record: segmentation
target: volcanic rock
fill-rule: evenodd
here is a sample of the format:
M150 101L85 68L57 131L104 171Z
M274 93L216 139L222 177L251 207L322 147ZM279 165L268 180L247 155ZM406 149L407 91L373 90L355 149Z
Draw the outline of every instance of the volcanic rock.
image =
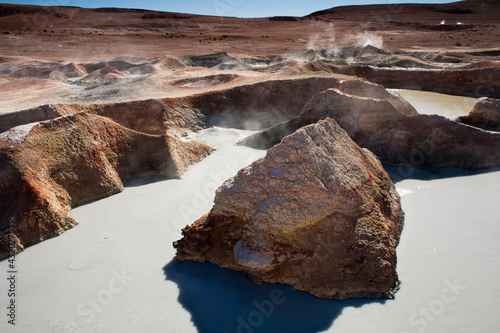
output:
M44 105L38 107L11 113L0 114L0 133L7 131L10 129L23 125L37 123L80 112L87 111L93 111L97 113L99 105L95 104L91 106L83 104L50 104Z
M389 68L369 66L362 64L338 65L329 65L329 71L333 73L356 76L381 85L387 88L407 89L437 92L445 94L468 96L476 98L482 96L491 96L496 97L500 96L500 64L492 62L483 62L479 65L438 70L431 70L424 68L414 68L410 69L394 67ZM398 63L394 63L390 66L396 66Z
M419 115L412 105L396 93L386 90L383 86L359 79L357 80L350 80L344 81L339 85L338 89L344 93L361 97L388 101L396 110L405 115L412 116Z
M0 203L0 257L7 255L8 237L13 238L19 244L18 249L57 235L78 223L69 215L70 208L81 203L115 194L123 190L123 182L130 178L151 175L160 175L172 178L178 178L192 165L208 155L213 149L207 145L196 141L184 142L167 135L151 135L128 129L114 122L108 118L85 112L75 114L40 123L25 125L21 128L15 128L0 135L0 195L2 199ZM9 229L8 223L13 223L14 227Z
M180 57L184 64L188 66L198 66L210 68L214 67L219 64L225 61L232 60L236 60L228 55L226 52L220 52L222 53L217 53L201 55L188 55Z
M494 129L500 130L500 99L488 98L481 98L476 104L471 112L467 116L463 116L456 119L456 121L475 126L488 127Z
M134 130L151 134L163 135L167 132L171 134L182 129L190 131L195 131L208 126L218 126L254 129L262 129L299 115L302 108L315 94L329 88L337 86L347 78L342 75L332 75L326 76L316 73L302 77L263 78L259 81L227 88L222 90L215 90L183 97L137 100L109 103L61 104L52 104L10 113L0 114L0 132L6 131L13 127L29 123L47 120L81 111L88 111L110 118L121 125ZM215 86L239 80L237 75L221 74L211 76L177 80L172 82L173 86L192 84L196 85Z
M356 91L343 92L337 89L329 89L318 94L308 103L304 107L300 115L288 121L276 125L247 138L240 143L257 148L270 147L279 142L284 136L289 134L301 127L329 117L334 118L356 143L376 154L381 161L389 165L420 168L434 171L445 167L484 168L500 165L500 134L490 132L457 123L441 116L433 115L415 115L409 116L401 112L386 100L356 96Z
M396 249L404 220L399 197L391 180L376 157L367 150L356 145L333 119L327 119L299 130L268 151L266 156L240 171L217 190L213 209L193 224L183 229L183 238L175 243L178 260L209 261L220 266L246 272L254 282L284 283L322 298L392 298L399 284L396 269Z

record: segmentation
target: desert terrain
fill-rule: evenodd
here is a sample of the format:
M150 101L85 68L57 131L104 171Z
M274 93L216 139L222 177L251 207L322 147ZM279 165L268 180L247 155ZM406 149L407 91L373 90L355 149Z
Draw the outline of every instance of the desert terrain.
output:
M322 58L347 60L350 64L360 64L418 68L433 67L437 69L498 59L500 33L498 4L493 1L466 1L445 5L400 5L343 7L311 14L304 17L278 17L247 19L201 16L182 14L107 8L94 10L78 8L0 5L0 45L1 53L0 100L2 113L17 111L52 103L80 103L184 96L210 89L225 88L259 80L293 66ZM345 47L364 47L369 45L394 53L384 59L365 59L358 49L341 50ZM190 59L191 55L219 54L208 60ZM209 77L207 83L193 83L200 77ZM325 51L318 55L308 50ZM222 73L228 74L217 78L211 76ZM396 61L406 61L408 64L398 65Z

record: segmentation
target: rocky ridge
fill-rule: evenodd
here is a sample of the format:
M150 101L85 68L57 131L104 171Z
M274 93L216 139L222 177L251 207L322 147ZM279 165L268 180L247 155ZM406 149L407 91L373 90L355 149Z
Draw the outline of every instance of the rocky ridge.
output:
M0 256L7 256L9 242L15 241L18 252L27 246L59 234L78 223L69 215L70 208L88 201L105 197L122 191L124 182L130 178L151 175L160 175L171 178L179 178L189 167L209 154L214 149L203 143L194 141L184 142L167 134L153 135L140 132L121 126L108 118L87 112L81 112L47 121L15 128L2 134L0 138L0 196L7 199L0 202Z

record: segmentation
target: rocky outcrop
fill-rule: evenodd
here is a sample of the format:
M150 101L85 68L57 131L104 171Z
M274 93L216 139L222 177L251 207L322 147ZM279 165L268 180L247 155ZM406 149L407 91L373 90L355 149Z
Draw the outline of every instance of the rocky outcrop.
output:
M342 124L341 118L349 117L351 120L351 125L356 126L357 118L363 115L365 110L369 110L375 108L381 114L391 109L395 115L402 115L415 116L419 114L409 103L396 94L388 91L384 87L362 80L353 80L343 81L338 84L336 88L332 88L328 95L325 91L314 96L303 108L299 116L293 118L288 121L277 124L267 129L248 137L240 142L241 144L255 148L269 148L278 143L283 137L292 133L300 127L316 122L321 119L328 117L334 118Z
M315 94L328 88L338 86L343 80L352 79L337 75L324 76L320 75L307 75L303 77L281 77L251 84L242 85L219 91L214 91L188 97L183 100L190 104L192 109L205 116L205 123L209 126L236 127L256 130L265 128L298 115L303 107Z
M286 122L278 124L270 128L245 139L242 144L258 148L267 148L279 142L284 136L289 134L301 127L329 117L334 118L357 144L375 153L382 162L391 165L435 170L446 167L483 168L500 165L500 135L457 123L441 116L433 115L415 115L409 116L401 112L386 100L373 98L366 98L343 92L337 89L329 89L318 94L308 103L304 107L300 115Z
M216 192L215 203L211 211L193 224L183 229L183 238L175 243L178 260L209 261L218 265L246 272L255 282L285 283L319 297L340 299L365 297L374 298L392 298L398 286L398 278L396 272L396 249L403 224L403 216L398 195L391 180L376 157L368 151L357 146L333 120L329 119L300 129L269 150L266 156L238 172L236 176L226 181Z
M476 104L471 112L466 116L458 117L456 121L475 126L486 127L498 130L500 130L500 99L488 98L481 98Z
M147 133L161 135L167 132L173 133L198 130L208 126L217 126L259 129L265 128L298 115L304 105L317 93L332 87L336 87L341 83L353 79L338 75L307 75L309 76L266 80L249 84L182 97L174 98L152 99L110 103L74 104L53 104L19 112L0 115L0 133L13 127L33 122L46 120L81 111L89 111L111 118L116 122L128 128ZM222 76L222 78L231 79L236 76Z
M360 97L387 101L396 110L404 115L411 116L419 115L412 105L396 93L386 90L383 86L359 79L355 80L350 80L344 81L336 88L343 93Z
M77 223L69 214L70 208L81 203L115 194L123 190L123 182L130 178L151 175L160 175L171 178L178 178L192 165L208 155L213 149L207 145L196 141L184 142L168 135L152 135L139 132L123 127L108 118L86 112L80 112L75 114L39 123L27 125L4 133L0 136L0 220L0 257L7 255L8 237L15 239L19 244L19 248L36 243L61 233ZM10 231L8 225L11 221L16 227Z

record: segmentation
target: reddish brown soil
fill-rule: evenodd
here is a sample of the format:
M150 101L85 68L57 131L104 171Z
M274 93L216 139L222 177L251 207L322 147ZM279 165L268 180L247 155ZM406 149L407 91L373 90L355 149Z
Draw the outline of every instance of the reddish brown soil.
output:
M92 61L126 55L143 58L166 55L203 54L223 51L236 55L262 55L291 53L304 50L310 47L343 46L356 44L364 33L371 33L382 38L385 50L407 49L420 50L459 50L500 49L500 1L464 1L450 4L432 5L389 5L341 7L316 13L300 18L279 17L250 19L215 17L120 9L100 9L94 10L78 8L1 5L0 12L0 50L0 54L7 56L28 56L46 60ZM443 19L445 24L439 25Z
M410 60L420 62L428 51L436 54L425 61L433 63L436 55L442 54L441 63L484 61L493 61L491 68L497 67L500 54L500 2L470 0L451 4L433 5L389 5L340 7L314 13L304 17L279 17L248 19L204 16L124 9L86 9L74 7L48 7L0 4L0 115L51 103L74 103L120 101L183 96L214 89L250 83L294 65L294 56L307 54L306 50L336 49L348 46L365 46L369 44L404 58L419 53ZM275 59L265 68L212 68L202 65L180 63L181 56L211 54L221 52L240 60L250 56L256 59ZM107 66L105 62L118 58L130 64L145 64L129 72L118 65ZM59 69L67 64L71 68ZM302 62L310 60L301 57Z

